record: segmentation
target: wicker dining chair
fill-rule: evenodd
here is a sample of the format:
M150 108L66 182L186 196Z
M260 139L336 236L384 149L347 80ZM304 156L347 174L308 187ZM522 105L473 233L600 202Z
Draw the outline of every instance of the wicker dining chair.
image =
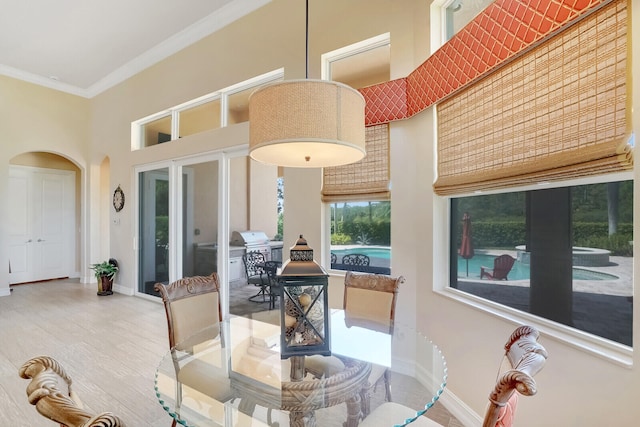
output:
M534 327L524 325L517 328L510 336L505 346L505 360L506 370L501 365L496 383L489 395L489 404L483 422L482 427L508 427L512 426L519 395L532 396L537 393L536 383L533 378L544 366L548 355L544 347L538 343L539 333ZM411 426L422 427L443 427L442 425L424 416L416 416L416 411L403 405L393 402L385 402L373 410L358 426L363 427L387 427L396 424L405 419Z
M225 401L232 397L230 382L228 377L213 377L210 373L206 362L195 360L185 364L184 360L191 353L193 345L209 340L220 338L222 348L224 344L220 331L221 314L219 292L219 279L217 273L213 273L209 276L197 276L182 278L168 285L161 283L156 283L153 288L161 295L164 305L168 327L169 347L171 351L178 381L176 392L176 407L180 406L182 395L182 386L186 385L220 401ZM177 422L174 418L173 425Z
M404 282L404 276L394 277L385 275L365 273L358 273L349 271L345 273L344 286L343 306L347 326L356 325L392 334L395 317L395 309L399 285ZM367 415L370 410L370 398L378 383L384 381L386 401L391 401L390 373L388 369L379 365L373 365L368 382L361 392L361 401L363 416ZM343 361L336 357L311 356L306 358L305 367L306 371L316 377L330 376L344 369Z
M63 427L125 427L124 422L111 412L103 412L99 414L93 414L85 410L82 403L72 388L72 380L57 360L48 356L38 356L26 361L19 370L20 378L31 379L26 390L29 403L35 406L37 411L47 419L57 422Z

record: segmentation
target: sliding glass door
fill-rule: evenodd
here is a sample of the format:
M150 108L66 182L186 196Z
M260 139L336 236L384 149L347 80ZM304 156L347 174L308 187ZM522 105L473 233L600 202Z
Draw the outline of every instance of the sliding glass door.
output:
M167 282L169 278L169 259L168 255L169 239L169 171L167 167L140 172L138 176L139 212L139 291L146 294L154 295L153 287L156 282Z
M166 166L148 170L138 170L138 184L139 215L138 234L139 249L138 266L138 292L149 295L158 295L153 289L155 282L168 283L183 277L197 275L207 275L218 271L218 260L219 200L220 160L214 156L178 162L168 162Z
M205 276L218 271L218 224L219 188L218 184L219 166L219 161L209 161L201 163L182 166L183 176L181 195L183 195L182 206L181 232L179 236L182 241L182 253L180 258L182 262L182 276L201 275Z

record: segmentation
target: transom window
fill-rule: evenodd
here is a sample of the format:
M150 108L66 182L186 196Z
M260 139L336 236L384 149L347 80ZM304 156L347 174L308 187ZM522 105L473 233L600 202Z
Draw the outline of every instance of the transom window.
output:
M256 77L156 113L136 121L132 123L132 149L134 150L176 140L202 132L248 121L248 103L249 97L253 91L262 86L282 79L284 74L283 68Z

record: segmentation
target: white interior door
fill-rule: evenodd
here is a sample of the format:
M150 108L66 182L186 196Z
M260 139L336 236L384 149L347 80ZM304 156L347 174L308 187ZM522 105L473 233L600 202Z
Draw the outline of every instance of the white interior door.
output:
M11 166L9 185L9 212L10 284L66 277L72 275L75 256L74 232L75 228L75 172L18 166Z

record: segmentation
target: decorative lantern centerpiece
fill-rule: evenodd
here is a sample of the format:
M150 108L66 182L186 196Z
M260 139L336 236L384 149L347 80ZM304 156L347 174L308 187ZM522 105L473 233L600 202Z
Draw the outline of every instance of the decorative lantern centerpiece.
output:
M328 274L313 258L313 250L307 245L306 241L301 234L295 245L290 250L290 259L285 262L277 278L281 299L280 307L281 315L281 357L285 359L294 356L300 356L316 354L325 355L330 355L329 313L328 306Z

